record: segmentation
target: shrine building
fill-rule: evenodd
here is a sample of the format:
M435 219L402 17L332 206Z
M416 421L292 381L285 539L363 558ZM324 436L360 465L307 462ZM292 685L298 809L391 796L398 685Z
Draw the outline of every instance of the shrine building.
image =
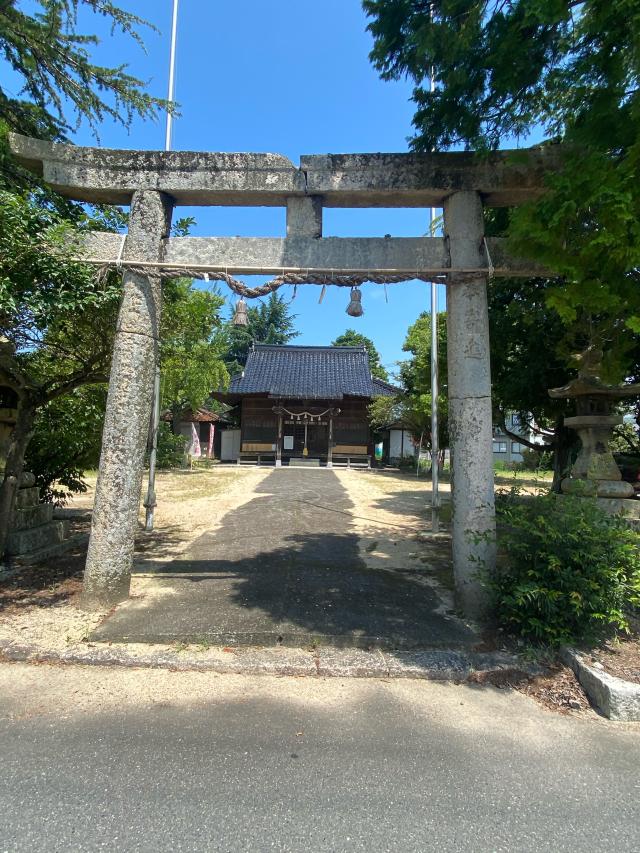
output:
M232 379L228 391L213 395L219 400L237 408L240 421L240 449L237 462L273 463L277 466L292 465L327 466L340 465L370 465L373 452L372 434L368 417L368 407L375 396L394 396L399 389L371 375L367 350L363 347L302 346L283 346L254 344L242 373Z

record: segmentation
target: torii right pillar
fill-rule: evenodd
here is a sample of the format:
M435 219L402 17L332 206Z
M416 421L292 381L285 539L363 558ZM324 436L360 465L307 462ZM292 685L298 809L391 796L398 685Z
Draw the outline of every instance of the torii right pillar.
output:
M483 273L459 276L452 272L449 277L447 310L449 427L452 457L452 543L455 586L459 603L467 616L477 618L487 615L489 600L481 575L494 573L496 556L490 353L487 289L487 275ZM448 239L452 268L480 269L487 266L483 242L484 228L482 200L478 192L462 191L451 195L444 203L445 233Z

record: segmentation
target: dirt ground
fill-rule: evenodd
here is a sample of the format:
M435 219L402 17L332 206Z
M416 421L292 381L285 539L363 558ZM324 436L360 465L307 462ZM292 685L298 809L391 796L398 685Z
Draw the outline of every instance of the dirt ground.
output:
M59 649L83 642L91 632L105 617L107 611L87 613L78 606L86 555L86 542L43 564L26 565L0 583L0 636L11 636L52 649ZM144 508L140 511L140 530L136 540L135 563L137 569L143 571L145 560L168 561L176 557L201 533L217 526L226 512L250 499L254 489L268 473L268 468L221 468L212 470L160 472L157 481L158 503L153 534L143 532ZM76 496L63 511L72 522L74 532L88 532L90 525L90 511L93 504L95 481L94 477L87 480L89 488L85 494ZM132 596L139 595L147 582L143 576L133 576L131 590Z
M443 598L443 609L453 608L453 589L447 532L449 484L443 484L442 534L430 536L430 482L402 472L334 471L348 493L354 508L349 512L349 524L359 533L361 557L369 567L383 569L390 559L435 564L439 571L425 574L424 583L436 583ZM26 566L0 584L0 635L51 649L62 649L86 643L88 635L104 618L106 613L86 613L78 605L86 546L76 548L42 565ZM138 533L135 561L137 571L144 573L146 560L173 560L205 531L218 529L226 513L250 500L259 484L270 474L271 468L217 467L209 470L162 472L158 478L158 503L153 534ZM550 709L570 713L586 712L590 705L571 671L559 666L550 676L516 684L503 683L495 686L514 687ZM638 642L599 650L597 659L612 673L638 681ZM76 532L88 528L95 481L91 481L88 493L75 498L68 508ZM141 595L149 581L143 574L132 578L132 596Z
M597 668L601 667L609 674L640 685L640 616L633 616L630 621L630 631L628 635L622 635L618 638L604 643L598 648L591 652L591 665Z

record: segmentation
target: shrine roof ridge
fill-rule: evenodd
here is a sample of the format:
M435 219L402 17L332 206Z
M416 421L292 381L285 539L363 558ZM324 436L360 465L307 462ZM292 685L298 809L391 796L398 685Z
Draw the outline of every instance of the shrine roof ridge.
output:
M365 347L302 346L290 345L258 345L250 350L243 374L233 378L227 394L217 395L219 399L237 399L246 395L266 395L271 398L340 400L346 397L358 397L368 399L375 396L396 393L374 382L370 369L368 353Z
M294 350L301 351L305 350L312 351L327 351L331 352L338 351L366 352L366 347L363 345L348 346L320 345L284 344L286 345L269 344L254 342L252 348L256 350L275 350L279 351L288 350Z

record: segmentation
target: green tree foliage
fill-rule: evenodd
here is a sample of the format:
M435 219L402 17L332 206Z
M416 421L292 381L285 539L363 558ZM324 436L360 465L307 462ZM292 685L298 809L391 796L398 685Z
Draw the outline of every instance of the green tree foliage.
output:
M626 630L628 621L626 609L640 604L640 537L619 518L607 515L594 502L581 498L551 494L523 499L515 491L501 497L497 503L501 532L499 543L503 556L497 574L487 581L494 594L496 617L510 633L550 646L594 640L616 628Z
M571 403L549 398L548 389L565 384L570 352L583 346L585 342L578 329L568 330L548 303L547 294L556 284L546 279L528 280L499 278L492 281L488 290L494 423L514 439L537 450L537 446L509 431L506 421L508 413L517 412L520 422L536 429L554 455L555 488L559 490L559 483L570 463L570 456L577 440L575 433L563 426L563 417L572 413Z
M35 474L37 485L41 488L41 499L63 505L72 493L84 493L88 489L83 476L87 470L98 469L107 390L106 384L81 386L66 395L50 401L39 410L34 425L34 433L26 452L26 468Z
M391 425L400 421L404 421L407 414L406 402L402 393L394 396L377 396L373 398L368 408L368 412L369 422L374 431L380 431L386 429Z
M388 373L382 365L379 354L372 340L364 335L357 332L351 329L347 329L344 333L339 336L332 342L332 346L350 346L359 347L364 346L368 353L370 368L373 376L384 381L388 381Z
M610 448L614 452L622 454L633 455L640 458L640 430L637 424L626 421L624 423L614 428Z
M83 385L103 382L107 380L117 310L121 290L118 276L110 274L99 280L91 269L72 260L73 248L68 242L69 226L56 212L20 195L0 190L0 383L14 390L18 397L17 422L10 440L0 492L0 550L2 554L17 487L24 465L24 456L34 431L37 414L49 404Z
M206 402L212 390L225 388L229 378L228 371L223 359L226 343L219 312L224 303L224 299L217 290L196 289L190 281L182 279L166 281L164 288L164 302L161 333L161 390L163 407L171 409L175 415L187 406L195 410Z
M164 292L165 302L162 323L161 353L163 406L178 414L186 405L196 409L205 403L213 387L224 387L229 376L220 355L224 342L220 330L219 311L225 300L217 293L195 289L189 281L179 279L166 282ZM44 499L63 504L71 494L86 491L84 472L98 466L106 400L107 386L103 384L78 387L63 396L56 397L38 408L34 423L33 434L26 451L26 467L35 474ZM184 454L184 437L172 435L168 424L162 424L158 452L159 467L179 464ZM113 317L107 319L102 312L101 317L108 320L109 329L113 329ZM109 367L105 364L104 379Z
M166 469L179 467L184 464L186 443L185 437L180 433L174 433L170 424L163 422L159 425L157 444L157 458L156 463L158 468L162 469Z
M404 391L393 397L376 397L369 406L369 420L374 430L381 430L396 422L402 422L418 442L422 439L422 447L431 447L431 321L430 314L423 312L409 328L402 350L410 354L410 358L399 363L399 374ZM446 334L446 313L438 315L438 346L440 382L440 393L438 399L439 429L439 445L442 449L448 446L448 404L446 388L447 379L446 356L447 339Z
M147 24L141 17L123 10L108 0L36 0L32 15L22 9L19 0L6 0L0 4L0 54L22 81L19 97L14 97L4 88L0 86L0 120L13 130L41 137L62 138L72 129L66 115L72 112L77 126L84 119L95 132L102 121L106 118L128 127L135 115L153 119L161 109L166 109L167 103L145 92L145 83L127 73L125 64L109 67L94 64L89 50L99 43L96 35L77 33L77 13L81 7L111 20L113 31L123 34L142 44L138 31Z
M595 339L605 351L603 374L605 380L616 382L621 378L635 379L640 373L640 339L626 325L624 315L616 317L609 314L605 325L598 325L603 316L582 313L571 322L566 322L554 306L554 296L558 292L559 282L553 279L515 279L495 278L488 288L494 423L526 446L529 442L510 433L505 421L507 413L516 411L521 422L532 426L545 441L547 450L553 454L554 490L559 491L560 481L566 474L579 443L576 433L562 425L564 417L574 413L574 403L567 401L550 399L548 389L566 384L567 369L574 364L574 355ZM497 233L504 217L492 211L487 225L489 232ZM602 335L604 328L609 328L609 338ZM612 347L612 336L617 342Z
M40 367L48 344L55 344L60 348L56 353L56 360L65 355L74 362L87 364L86 354L71 351L68 345L57 341L68 331L73 334L74 317L79 316L84 323L92 324L93 310L108 306L112 310L120 295L120 285L117 277L111 276L98 280L91 268L73 260L72 229L60 215L45 206L36 205L26 196L0 190L0 334L12 341L25 364L37 359ZM97 342L103 341L102 322L97 322L92 332Z
M399 363L401 381L406 390L404 419L417 439L422 435L425 444L431 447L431 414L432 404L431 381L431 315L423 311L416 321L409 328L402 349L412 357ZM439 313L438 318L438 348L439 382L438 410L439 416L439 447L444 448L449 446L448 423L447 373L447 322L446 313Z
M49 139L62 139L71 128L67 115L74 117L76 126L84 119L94 131L105 116L129 126L135 114L149 119L169 105L146 94L142 82L127 74L125 66L103 67L91 62L90 48L97 43L94 36L77 34L77 14L81 6L110 19L115 29L139 41L137 29L144 21L106 0L37 0L26 13L17 0L0 1L0 55L23 82L17 97L0 86L0 244L0 382L14 390L18 397L18 420L10 440L0 491L0 551L2 555L26 451L35 428L36 417L50 404L84 385L106 380L120 287L118 279L111 275L98 281L89 269L73 261L68 239L70 224L79 229L93 227L112 228L122 221L118 211L87 213L82 206L60 198L12 161L6 141L7 129Z
M21 396L28 393L45 402L61 395L81 384L98 380L106 374L110 355L115 317L121 290L117 275L109 275L99 279L90 268L73 260L73 246L68 244L69 228L59 215L47 208L35 205L27 198L0 190L0 334L5 340L0 365L0 377Z
M603 112L623 110L620 116L633 114L638 58L636 37L640 23L640 14L634 0L586 0L582 4L569 0L430 0L364 0L363 7L372 20L368 27L375 39L371 59L387 80L407 75L414 81L416 144L424 150L461 144L474 148L497 148L505 138L524 136L538 124L554 139L596 122ZM434 67L438 84L435 94L429 90L430 67Z
M634 0L536 0L513 0L435 0L429 3L412 0L363 0L375 41L371 59L386 79L408 76L415 82L414 149L426 151L459 145L486 151L541 128L549 141L562 141L562 169L548 178L548 192L538 201L513 211L509 228L513 249L546 263L561 276L545 297L566 324L590 324L593 343L607 343L610 365L617 364L619 379L625 375L630 336L619 334L621 326L632 332L640 332L640 199L638 167L640 160L640 8ZM430 93L427 81L433 66L437 81L436 92Z
M295 328L296 315L290 314L289 303L274 290L265 301L260 301L258 305L249 305L247 312L248 326L235 326L230 322L227 327L228 345L225 360L231 373L239 372L245 364L250 350L253 343L285 345L299 335Z

